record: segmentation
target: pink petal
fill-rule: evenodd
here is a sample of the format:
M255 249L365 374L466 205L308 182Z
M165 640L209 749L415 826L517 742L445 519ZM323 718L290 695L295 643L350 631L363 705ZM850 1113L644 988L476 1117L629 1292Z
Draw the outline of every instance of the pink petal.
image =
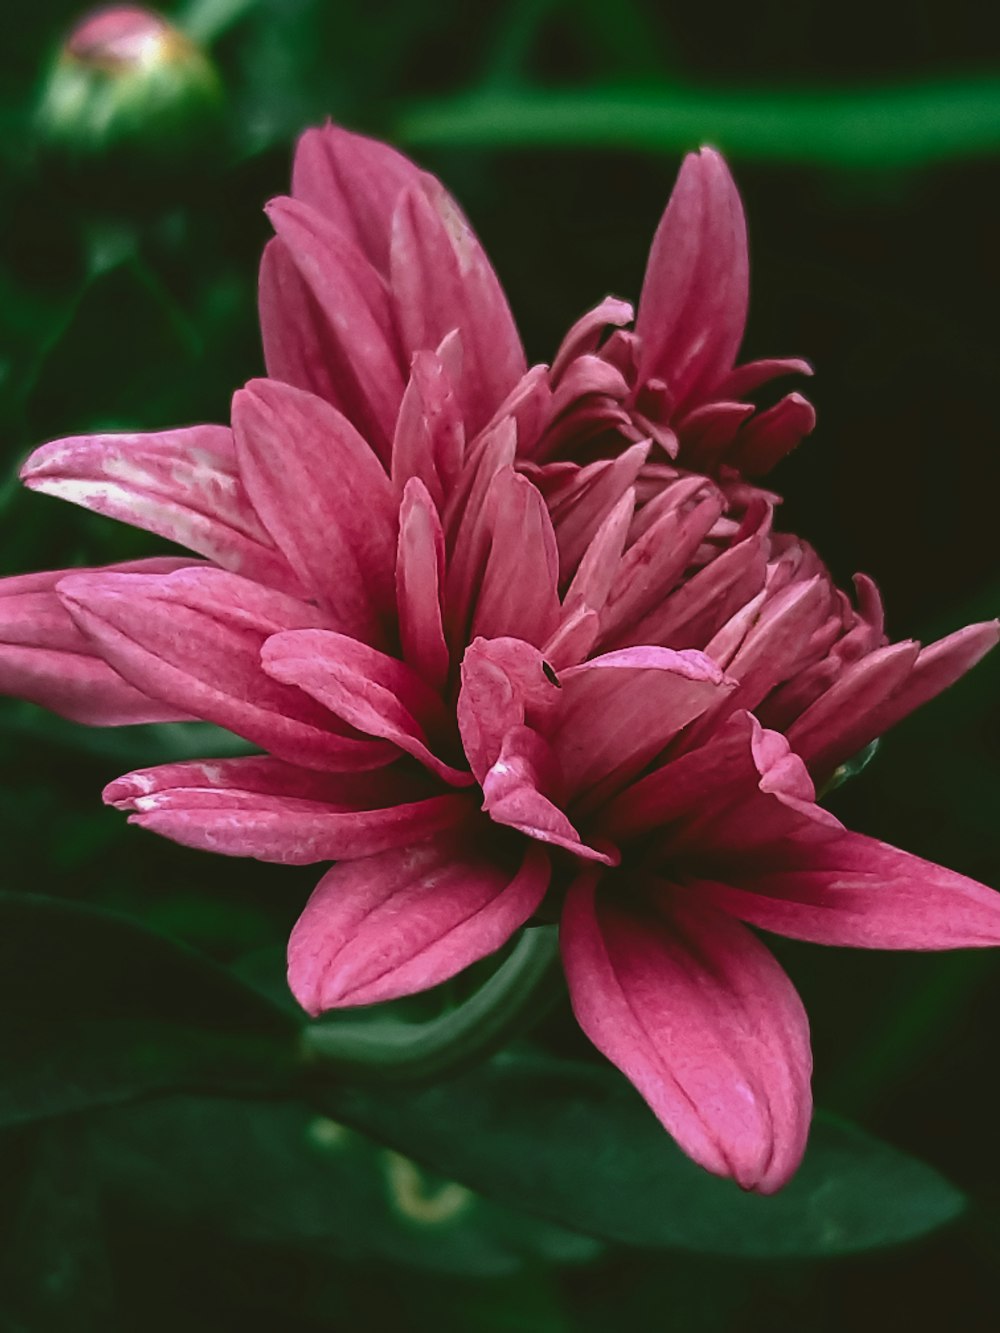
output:
M449 674L450 657L444 633L441 602L445 563L444 537L438 512L425 487L415 476L407 482L400 508L400 526L397 553L396 584L400 639L403 659L433 688L442 690Z
M693 651L676 652L658 647L636 647L602 655L561 673L558 709L548 734L567 781L569 792L578 803L586 793L589 809L629 782L679 731L732 688L717 665L701 653Z
M687 156L653 241L639 303L636 330L640 343L639 382L658 376L668 383L677 408L699 389L711 387L731 370L743 335L746 318L749 279L746 228L738 192L722 157L710 148Z
M1000 945L1000 894L972 880L876 840L844 830L839 835L818 842L790 840L784 848L780 867L758 869L751 865L722 882L719 876L691 883L690 893L753 925L785 936L829 945L886 949L933 950Z
M439 696L407 665L360 642L331 631L307 629L276 634L263 645L261 660L265 671L276 680L299 688L359 732L386 740L417 759L445 782L461 787L473 781L467 772L454 768L431 750L428 735L447 740L444 710Z
M552 635L561 617L558 590L558 552L550 518L542 497L530 482L508 466L499 470L493 478L487 500L491 527L491 543L472 619L472 635L494 638L512 634L539 647Z
M289 942L289 985L300 1004L312 1015L340 1006L370 1004L429 989L498 949L538 909L549 883L549 862L542 848L526 843L519 869L513 870L484 854L473 838L447 832L422 843L336 866L321 880L294 929Z
M788 727L789 741L817 774L827 775L841 762L855 754L880 732L873 724L880 705L894 694L911 674L919 653L919 646L910 640L881 648L844 668L826 691Z
M25 699L71 720L92 726L112 726L188 719L189 715L150 697L130 685L95 652L92 642L79 630L55 590L56 585L71 574L140 571L166 572L187 565L184 560L162 557L110 566L99 570L58 570L0 579L0 694Z
M623 636L627 644L659 643L682 649L707 643L735 613L762 590L766 579L771 509L764 503L748 514L741 531L731 546L686 580Z
M388 274L392 214L403 189L420 181L422 174L418 167L386 144L348 131L329 123L321 128L308 129L299 139L295 155L292 184L292 194L321 213L357 247L381 273Z
M393 221L391 256L391 283L402 340L407 352L434 349L453 328L460 331L464 353L464 371L459 393L469 436L481 429L524 374L526 365L520 340L500 284L480 244L449 193L432 177L424 176L421 188L409 188L400 199Z
M815 409L801 394L793 393L781 399L777 404L752 418L742 429L731 461L748 477L764 476L778 462L800 443L803 437L811 433L816 423Z
M262 520L307 589L328 607L335 624L346 632L381 642L395 618L394 576L397 536L397 502L390 482L379 461L343 415L321 399L273 380L254 380L233 399L233 420L242 477Z
M317 395L355 418L366 416L364 407L359 407L356 377L343 367L344 351L340 340L299 270L286 245L275 236L264 248L259 273L258 306L265 365L269 377Z
M678 483L663 493L665 511L623 555L601 614L602 637L607 644L622 642L635 625L659 606L681 578L701 543L722 513L724 502L722 495L699 478L692 478Z
M683 431L684 443L684 460L687 466L706 472L714 472L720 462L726 461L726 455L741 426L755 412L752 404L723 400L711 401L698 407L677 424L678 429Z
M509 826L536 840L563 848L587 860L598 861L609 865L618 863L620 856L585 845L579 834L565 814L550 797L561 785L557 764L550 746L538 732L527 726L517 726L507 733L496 761L483 780L484 810L494 822Z
M83 436L57 440L34 451L22 468L21 477L27 488L54 496L155 533L214 561L223 567L289 592L301 592L299 583L260 522L240 479L230 429L219 426L200 426L157 433Z
M569 583L585 552L609 514L618 506L623 495L631 491L648 456L649 444L644 442L630 447L613 460L604 460L579 468L571 464L562 477L557 470L566 465L554 464L543 468L535 481L548 500L559 547L562 582Z
M551 367L551 379L557 382L576 358L596 352L603 334L608 327L621 327L632 322L634 315L633 307L628 302L609 296L573 324L562 342Z
M812 366L806 361L798 358L775 358L753 361L734 368L726 378L717 386L716 391L720 397L738 399L776 378L792 374L812 376L813 372Z
M464 457L465 441L464 426L452 379L438 353L423 351L413 354L410 379L401 404L392 447L391 475L398 492L402 492L410 478L420 478L439 511L443 511L446 497L460 473Z
M493 479L502 468L513 463L516 449L516 427L513 419L507 418L481 437L468 457L462 474L450 497L444 518L446 535L451 554L448 562L446 592L443 604L446 612L446 633L453 650L459 653L469 640L469 623L492 541L491 513L487 502Z
M788 1180L802 1158L811 1114L809 1037L805 1010L787 977L769 951L738 923L665 885L631 908L610 882L598 892L595 875L582 876L567 894L561 930L563 958L575 1015L586 1035L633 1083L686 1153L711 1172L735 1178L743 1188L771 1194Z
M619 570L627 536L631 525L636 501L635 489L631 486L606 516L585 551L567 591L565 600L567 608L579 602L591 610L599 611L603 608Z
M461 688L457 704L457 718L466 755L475 778L481 785L497 759L506 736L530 717L531 724L545 734L560 699L558 685L545 670L546 662L538 649L518 639L505 638L494 640L476 639L467 650L461 665Z
M79 628L96 644L102 656L132 685L176 708L229 729L290 762L311 768L342 770L377 767L393 760L394 748L352 734L304 694L272 680L260 667L260 646L269 635L285 629L322 623L319 613L311 605L216 569L183 569L164 576L114 573L69 576L59 584L59 594Z
M374 776L378 782L359 782L365 775L352 774L349 783L342 777L300 770L270 758L253 758L174 764L130 774L109 785L104 794L105 801L131 813L129 822L190 847L221 854L294 865L362 857L422 840L460 823L470 812L469 798L441 794L422 800L396 801L392 788L406 785L393 782L385 771Z
M395 423L404 388L401 366L405 363L398 344L390 300L385 283L360 252L335 227L309 206L292 199L274 199L267 207L268 215L322 314L326 325L326 354L335 367L336 405L369 441L387 465Z

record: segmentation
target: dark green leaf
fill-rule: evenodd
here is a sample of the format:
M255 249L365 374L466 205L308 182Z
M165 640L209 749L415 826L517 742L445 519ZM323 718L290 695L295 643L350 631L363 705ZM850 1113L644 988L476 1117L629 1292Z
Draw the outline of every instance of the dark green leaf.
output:
M397 1088L389 1099L355 1087L324 1091L321 1097L333 1115L491 1197L607 1240L737 1256L829 1256L903 1242L949 1222L963 1210L964 1197L930 1168L853 1127L818 1116L806 1159L794 1181L770 1199L743 1193L733 1184L709 1176L680 1152L625 1080L612 1069L507 1055L446 1085L417 1092Z
M294 1056L296 1023L225 970L191 950L110 913L57 899L6 893L0 895L0 1059L6 1074L0 1088L0 1124L22 1122L132 1099L167 1089L191 1088L244 1092L273 1087L289 1074Z
M457 1184L428 1173L413 1162L296 1103L266 1103L173 1096L140 1106L117 1108L100 1116L97 1140L103 1179L134 1204L152 1206L164 1219L225 1233L245 1241L319 1249L346 1257L396 1261L442 1271L485 1275L513 1273L528 1257L575 1263L592 1257L600 1247L592 1240L511 1212Z

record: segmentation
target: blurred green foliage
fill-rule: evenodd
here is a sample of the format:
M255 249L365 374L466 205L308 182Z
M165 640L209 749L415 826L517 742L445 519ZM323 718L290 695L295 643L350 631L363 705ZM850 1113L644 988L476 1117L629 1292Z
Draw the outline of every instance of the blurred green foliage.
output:
M7 700L0 709L5 903L0 904L2 1112L0 1328L17 1333L248 1329L610 1333L623 1329L826 1331L997 1327L1000 1176L993 1153L1000 974L991 956L888 957L778 945L813 1017L819 1099L869 1132L822 1119L801 1181L777 1201L750 1200L690 1169L557 1007L523 1050L440 1088L341 1086L320 1097L294 1081L295 1019L281 1004L280 947L317 874L207 857L153 840L98 804L101 785L132 766L220 750L231 741L204 727L88 732ZM708 139L729 152L748 205L754 248L754 302L747 353L805 353L816 362L820 431L781 472L786 524L812 538L841 578L863 567L885 587L893 633L928 637L996 612L1000 579L995 543L996 185L1000 84L984 46L982 6L960 3L667 6L651 0L508 0L480 6L400 0L186 0L167 15L211 53L224 98L167 157L140 140L82 158L46 137L38 110L57 49L81 10L66 0L8 0L0 59L0 442L7 479L29 447L59 433L225 419L231 390L261 369L254 308L256 260L267 233L260 205L285 187L294 135L327 115L406 145L455 188L495 258L534 358L546 359L568 322L607 290L632 297L680 152ZM884 742L874 762L829 799L845 821L999 886L996 668L987 665ZM20 490L0 480L1 572L122 559L160 549L146 536Z

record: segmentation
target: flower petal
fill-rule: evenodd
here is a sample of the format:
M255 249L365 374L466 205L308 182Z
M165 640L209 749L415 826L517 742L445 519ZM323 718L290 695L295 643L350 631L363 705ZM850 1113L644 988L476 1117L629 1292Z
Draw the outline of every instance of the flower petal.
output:
M395 615L395 567L398 503L386 473L363 439L337 410L319 398L273 380L253 380L233 398L233 417L241 474L263 522L311 595L318 596L329 610L337 627L352 635L382 642Z
M275 199L267 207L268 216L325 319L325 351L335 368L336 405L369 442L387 465L395 423L404 388L403 369L406 361L398 345L390 300L385 283L363 255L337 228L311 207L294 199ZM440 338L429 345L436 348Z
M70 437L49 443L34 451L22 468L21 479L29 489L55 496L161 536L249 578L298 594L302 587L259 520L240 478L230 429L222 426L198 426L149 434L116 434Z
M59 594L79 628L96 644L102 656L131 684L168 704L229 729L283 759L305 767L348 771L375 767L393 761L395 749L352 733L305 695L270 678L260 667L260 648L266 638L279 630L322 623L322 617L311 605L217 569L184 569L163 576L113 573L73 575L59 583Z
M391 768L374 775L342 776L309 772L263 756L174 764L129 774L108 786L104 801L130 813L130 822L186 846L216 853L292 865L362 857L420 841L458 824L470 811L469 799L453 793L400 801L411 783L393 781Z
M391 283L402 341L407 352L434 349L452 329L460 330L465 363L459 393L469 437L481 430L527 370L524 354L510 310L496 275L479 242L453 199L436 179L424 175L421 187L407 189L398 202L393 222L391 254Z
M298 141L293 168L292 195L317 210L353 243L384 276L388 273L392 215L402 190L422 179L420 169L405 157L384 143L350 132L336 125L329 124L307 130Z
M639 382L658 376L667 381L677 409L699 389L712 387L731 370L743 335L747 311L749 274L745 220L739 196L726 164L717 152L705 148L686 157L653 241L639 303L635 329L640 341Z
M482 853L482 839L447 832L418 844L335 866L318 884L289 940L289 985L303 1009L314 1015L338 1006L370 1004L429 989L498 949L537 909L549 884L549 861L540 846L526 844L516 871Z
M611 865L619 863L620 856L585 845L579 834L565 814L549 796L561 786L554 754L542 736L530 727L516 726L505 736L498 757L483 781L483 809L495 822L509 826L538 841L560 847L585 859Z
M277 681L296 686L359 732L384 739L415 758L443 781L459 786L471 785L472 776L441 759L430 747L429 734L439 740L447 733L444 709L439 696L407 665L358 641L332 631L307 629L275 634L263 646L261 657L264 670Z
M588 1037L635 1085L660 1120L689 1156L713 1173L734 1177L742 1187L769 1194L782 1186L796 1169L804 1150L811 1113L809 1036L805 1010L787 977L769 951L738 923L664 884L631 910L610 885L596 889L596 875L581 876L567 894L561 930L563 958L575 1016Z
M505 738L511 730L523 724L530 713L531 724L544 734L553 716L560 697L558 684L545 669L545 660L538 649L518 639L505 638L493 640L477 639L467 649L461 665L461 688L457 704L457 718L465 752L476 780L482 784L499 755Z
M778 462L790 452L816 427L816 412L812 405L800 393L791 393L767 410L754 416L740 431L735 449L730 460L747 477L764 476Z
M414 353L409 381L401 403L392 449L391 475L398 491L402 492L410 478L418 478L423 482L439 511L443 512L446 498L461 470L465 447L465 430L452 379L441 356L436 352L422 351Z
M396 590L402 658L433 688L442 690L449 674L450 656L443 629L442 593L445 565L444 538L438 511L422 482L412 476L406 484L401 505L396 568Z
M0 694L25 699L71 720L96 727L187 720L190 715L145 694L126 681L96 653L93 643L79 630L54 588L71 573L166 572L186 566L186 561L163 557L88 570L58 570L0 579Z
M560 692L557 712L547 733L561 765L573 803L592 809L633 779L681 729L733 688L718 666L702 653L688 650L680 652L654 647L638 647L605 654L563 672L559 678Z
M529 480L508 466L499 470L493 478L487 500L491 527L491 543L472 618L472 635L496 639L512 633L537 647L545 643L557 627L561 613L558 595L558 553L551 521L542 497Z
M748 867L725 883L719 877L691 883L689 892L744 921L781 935L828 945L883 949L936 950L1000 945L1000 894L968 878L866 836L846 831L818 842L803 839L788 840L782 850L782 865L777 869Z

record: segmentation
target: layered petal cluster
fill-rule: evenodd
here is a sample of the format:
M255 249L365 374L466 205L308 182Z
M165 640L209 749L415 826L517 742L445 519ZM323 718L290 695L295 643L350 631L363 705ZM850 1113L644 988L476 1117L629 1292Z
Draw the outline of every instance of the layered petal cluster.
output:
M93 724L198 717L245 737L260 754L139 769L111 783L104 796L140 826L200 849L287 864L330 863L289 941L289 984L307 1012L379 1002L431 987L499 948L541 909L558 914L569 993L582 1030L632 1081L682 1148L708 1169L764 1192L779 1188L800 1160L808 1129L810 1058L806 1019L791 983L749 926L821 943L888 948L960 948L1000 942L1000 896L958 875L846 830L816 803L814 783L973 664L997 639L997 625L972 626L928 648L887 642L877 589L863 577L849 600L807 543L773 530L773 496L738 480L777 455L783 417L744 413L726 441L710 451L697 423L722 442L724 407L787 363L733 369L745 312L745 239L739 200L715 154L689 159L658 235L634 333L601 336L628 313L609 301L576 327L552 367L528 369L504 296L478 241L441 186L391 149L327 127L302 139L290 198L271 205L276 232L261 265L261 311L269 374L235 394L231 426L60 440L36 450L23 471L27 485L160 534L194 556L17 578L0 584L0 687Z

